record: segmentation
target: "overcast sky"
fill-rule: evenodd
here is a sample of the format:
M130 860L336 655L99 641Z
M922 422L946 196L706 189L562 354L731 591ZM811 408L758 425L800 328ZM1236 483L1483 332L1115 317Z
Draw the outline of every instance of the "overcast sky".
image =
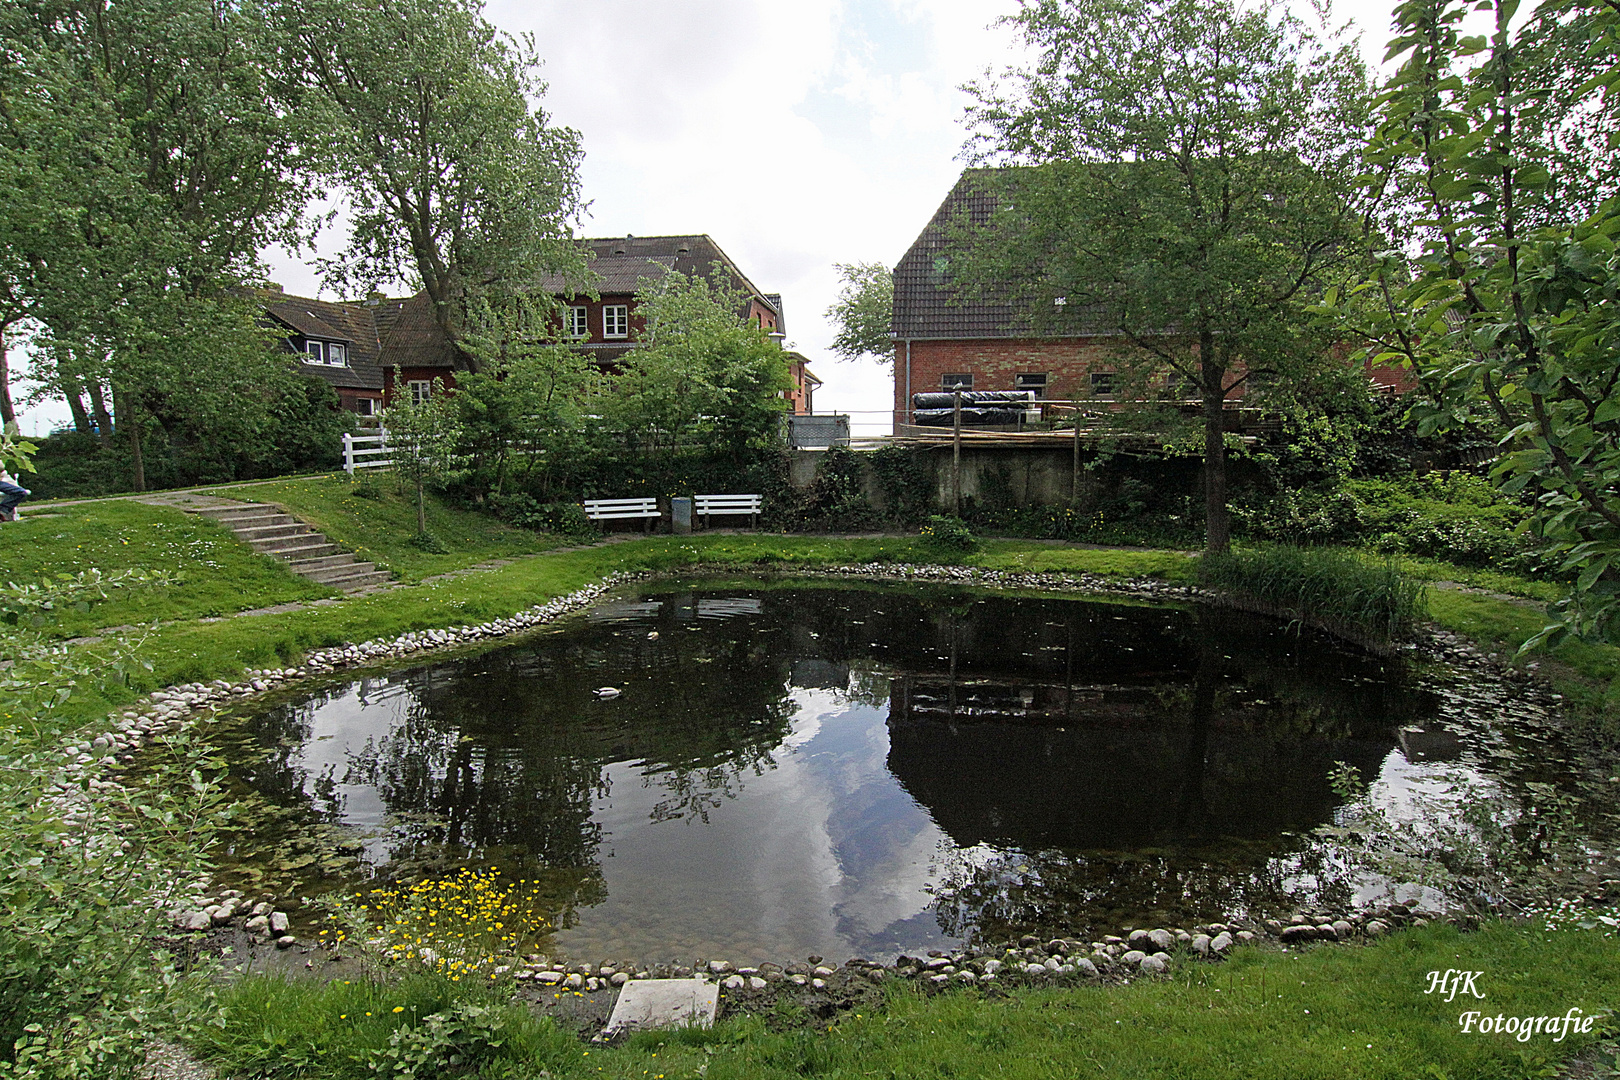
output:
M897 262L945 196L962 167L964 82L1023 59L1008 32L991 26L998 15L1016 8L1013 0L495 0L485 14L507 32L534 34L550 87L544 104L555 121L583 133L583 186L591 205L585 236L710 234L763 291L783 294L788 336L826 383L815 399L817 411L848 411L883 434L892 391L886 365L836 362L826 349L835 333L822 314L837 295L836 262ZM1389 8L1388 0L1356 0L1335 10L1367 31L1369 60L1381 54ZM315 295L315 274L284 252L268 251L272 278L296 294ZM67 421L65 406L26 414L24 431ZM333 235L319 246L330 252L341 244Z

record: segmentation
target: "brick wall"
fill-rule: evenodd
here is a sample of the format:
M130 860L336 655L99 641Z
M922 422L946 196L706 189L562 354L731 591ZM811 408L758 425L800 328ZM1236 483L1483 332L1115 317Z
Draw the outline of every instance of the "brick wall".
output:
M910 346L910 393L935 392L943 389L942 377L947 374L973 374L973 390L1015 390L1017 374L1044 373L1048 376L1045 397L1055 399L1091 398L1090 373L1115 370L1112 355L1118 344L1115 339L1077 338L1073 339L974 339L913 341ZM907 343L898 342L896 355L894 401L895 423L905 424L909 405L906 394Z
M454 371L441 367L405 367L400 370L401 389L413 381L436 381L435 392L454 389L456 384ZM384 395L388 404L393 404L395 395L394 368L384 368Z

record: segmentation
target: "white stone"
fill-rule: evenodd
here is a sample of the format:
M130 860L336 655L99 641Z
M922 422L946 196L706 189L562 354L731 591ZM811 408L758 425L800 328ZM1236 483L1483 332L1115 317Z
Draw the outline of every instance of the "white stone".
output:
M603 1035L606 1039L622 1031L688 1027L708 1028L712 1025L717 1011L719 986L700 979L647 979L628 983L621 990Z

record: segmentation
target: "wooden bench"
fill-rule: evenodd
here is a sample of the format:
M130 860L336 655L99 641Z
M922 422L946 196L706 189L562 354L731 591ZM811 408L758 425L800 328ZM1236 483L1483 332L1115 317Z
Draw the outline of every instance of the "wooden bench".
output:
M750 515L750 527L754 527L761 509L762 496L758 494L748 495L698 495L694 497L694 513L703 519L704 528L708 528L708 518L710 514L729 515Z
M583 506L587 518L594 521L628 519L645 519L645 528L650 529L651 520L662 518L656 498L631 498L629 499L610 499L584 500Z

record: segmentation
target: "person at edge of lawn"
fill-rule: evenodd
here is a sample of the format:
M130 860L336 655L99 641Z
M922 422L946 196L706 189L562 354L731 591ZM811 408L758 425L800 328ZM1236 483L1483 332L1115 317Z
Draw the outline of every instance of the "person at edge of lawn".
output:
M0 467L0 521L10 522L18 519L17 508L23 500L31 495L31 491L17 484L11 474Z

